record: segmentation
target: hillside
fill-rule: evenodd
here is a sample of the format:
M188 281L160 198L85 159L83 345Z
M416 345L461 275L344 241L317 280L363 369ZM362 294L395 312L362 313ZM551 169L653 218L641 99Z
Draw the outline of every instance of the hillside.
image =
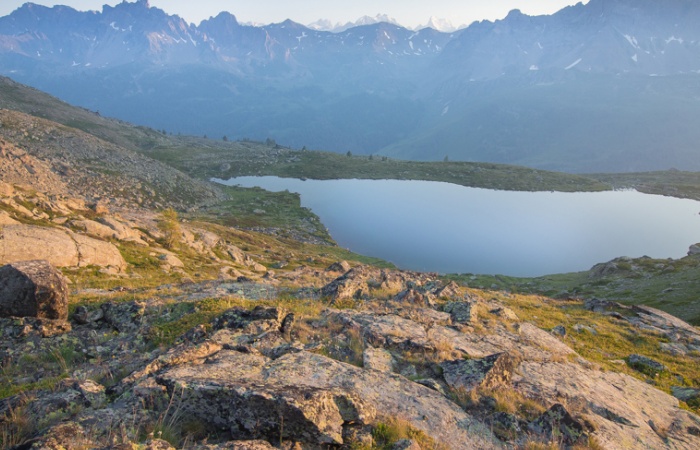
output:
M217 187L146 156L151 154L204 178L217 158L229 154L231 166L252 159L242 170L300 170L307 164L310 176L326 176L314 162L336 157L346 162L338 172L383 175L374 163L402 169L401 177L429 170L433 166L341 156L292 151L264 144L229 142L160 135L157 145L139 146L139 137L158 133L76 110L29 90L34 115L6 109L0 111L0 263L0 329L0 445L6 448L281 449L376 449L697 448L700 444L699 330L657 309L573 295L560 299L479 285L480 279L460 279L459 285L435 274L399 271L384 262L353 254L334 245L320 221L292 194ZM68 281L66 303L58 317L7 314L10 272L23 270L21 261L40 258L51 262ZM455 172L484 168L502 176L499 183L520 187L505 175L531 180L600 186L591 180L512 167L434 163ZM641 282L663 276L667 269L627 262L604 266L596 272L623 281L630 301L647 287ZM38 116L79 123L82 130ZM672 286L677 292L694 289L691 283ZM695 258L666 264L690 267Z

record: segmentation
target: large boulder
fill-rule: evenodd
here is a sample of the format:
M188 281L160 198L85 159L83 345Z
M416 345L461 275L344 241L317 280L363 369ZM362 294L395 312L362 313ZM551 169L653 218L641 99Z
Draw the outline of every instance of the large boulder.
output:
M46 260L36 260L13 263L0 267L0 317L32 317L56 320L66 320L68 313L68 291L65 278Z
M574 363L545 363L528 361L520 364L513 378L513 386L526 397L540 399L551 405L565 401L569 406L574 405L579 409L583 408L585 419L596 430L594 435L601 448L639 450L653 448L695 449L700 448L700 435L697 431L700 419L694 414L679 407L679 400L640 380L624 374L587 368ZM665 436L661 436L656 432L662 428L666 430Z
M463 389L470 391L478 387L487 388L494 388L507 386L510 383L515 366L515 361L506 353L500 353L481 359L446 361L441 364L445 380L450 387L457 389Z
M56 267L81 267L93 265L103 267L111 267L119 271L125 270L127 265L119 251L113 244L61 229L27 225L9 225L2 228L0 235L0 263L6 264L21 261L42 259L46 260Z
M571 446L577 444L586 444L588 441L588 434L582 424L571 416L567 410L560 404L555 404L548 410L535 420L529 424L530 430L543 437L548 440L556 440L565 446Z
M486 450L503 447L485 425L437 392L399 376L372 370L366 370L319 355L306 352L290 353L274 361L258 355L228 350L223 350L208 359L172 368L156 377L157 382L182 399L182 413L201 419L214 426L229 430L235 439L291 439L312 446L337 446L345 443L343 435L344 428L369 425L383 417L401 417L413 426L445 444L448 449L478 448Z

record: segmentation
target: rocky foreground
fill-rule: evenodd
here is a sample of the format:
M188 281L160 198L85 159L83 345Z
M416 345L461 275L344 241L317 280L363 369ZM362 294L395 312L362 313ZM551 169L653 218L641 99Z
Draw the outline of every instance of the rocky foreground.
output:
M455 284L445 285L430 275L337 264L315 275L329 282L315 291L317 299L273 305L263 300L243 301L254 292L279 292L275 281L227 280L190 284L180 293L182 301L205 307L197 298L238 303L180 335L170 347L148 345L163 315L177 314L154 297L140 301L110 301L78 307L69 316L66 283L47 262L19 262L0 268L0 308L3 333L1 352L12 385L34 382L34 388L5 398L0 405L5 444L22 444L16 448L154 448L241 449L289 448L304 449L339 448L535 448L537 442L563 448L698 448L700 444L700 417L680 406L678 399L631 375L608 371L578 355L565 341L566 327L545 331L525 320L501 301L485 298ZM685 346L700 346L700 333L693 327L660 311L593 301L584 305L592 314L630 325L630 329L653 330ZM631 355L625 363L642 372L664 372L664 365L641 355ZM688 400L699 395L696 389L678 387L676 395ZM391 441L386 430L402 429L407 439ZM61 366L59 376L54 376L46 354ZM576 332L596 332L582 323ZM31 428L31 432L21 436L22 427ZM50 388L40 388L50 378Z

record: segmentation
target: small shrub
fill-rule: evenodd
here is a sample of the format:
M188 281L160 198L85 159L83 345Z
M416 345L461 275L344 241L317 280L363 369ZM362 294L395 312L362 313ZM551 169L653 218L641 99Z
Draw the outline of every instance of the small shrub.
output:
M161 212L161 217L157 224L160 231L162 231L164 235L163 240L163 246L168 249L175 248L181 232L177 213L174 209L170 208Z
M410 439L416 441L422 450L446 450L445 446L436 442L429 436L422 431L415 428L408 421L398 418L392 417L376 424L373 430L372 435L375 442L375 448L382 450L388 450L392 448L393 444L402 439Z

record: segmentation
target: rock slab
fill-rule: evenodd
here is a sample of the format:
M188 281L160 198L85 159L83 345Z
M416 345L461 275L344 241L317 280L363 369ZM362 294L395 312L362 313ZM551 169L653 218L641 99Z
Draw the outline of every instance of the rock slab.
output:
M67 320L68 312L68 292L66 280L47 260L35 260L8 264L0 268L0 317L32 317L55 320Z

